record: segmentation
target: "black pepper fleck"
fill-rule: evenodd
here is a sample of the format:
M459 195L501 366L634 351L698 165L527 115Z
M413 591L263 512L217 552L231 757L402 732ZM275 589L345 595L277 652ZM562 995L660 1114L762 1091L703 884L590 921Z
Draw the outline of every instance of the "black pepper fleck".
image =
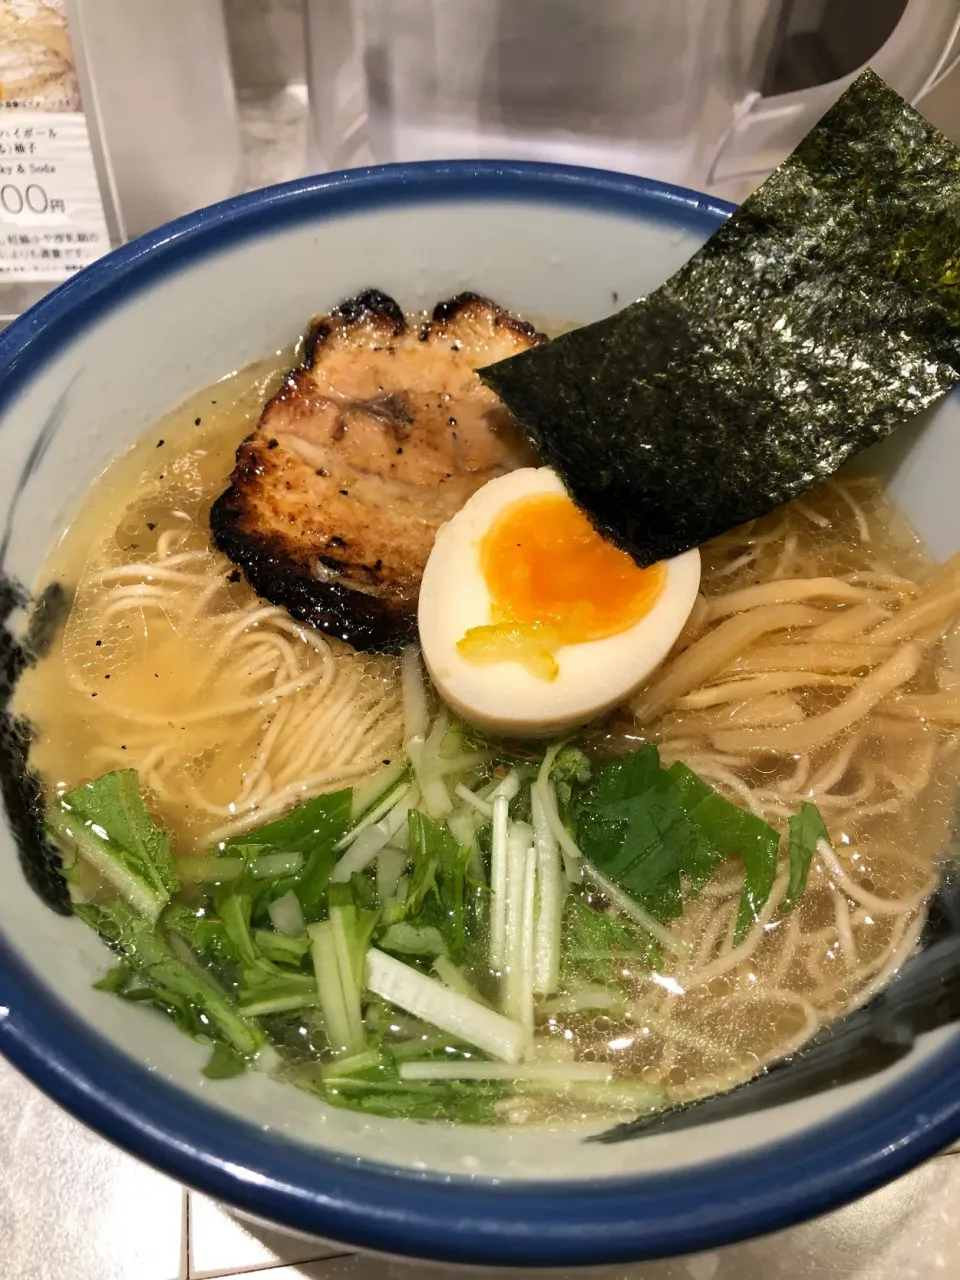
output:
M274 438L270 438L267 443L267 448L270 450L274 449L278 447L279 441Z
M345 496L349 496L349 491L346 489L340 489L339 491L341 495Z
M156 529L157 525L155 522L148 521L146 524L147 529L152 532Z
M198 426L201 425L201 421L202 421L201 417L197 416L194 421L194 425Z
M158 448L163 446L165 442L165 440L164 439L160 439L157 443Z

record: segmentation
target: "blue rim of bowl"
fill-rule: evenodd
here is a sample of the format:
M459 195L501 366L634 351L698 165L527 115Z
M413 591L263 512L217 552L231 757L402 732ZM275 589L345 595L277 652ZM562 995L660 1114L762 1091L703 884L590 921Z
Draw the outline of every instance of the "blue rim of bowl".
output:
M78 1019L0 937L0 1050L47 1094L105 1137L180 1181L261 1219L361 1248L429 1259L489 1265L568 1266L618 1262L693 1252L782 1228L854 1198L899 1175L960 1136L960 1047L954 1038L877 1096L846 1110L840 1117L751 1152L671 1172L578 1182L517 1182L442 1176L349 1159L286 1139L191 1097L129 1058ZM605 171L526 162L454 161L376 167L314 177L238 197L179 219L108 255L65 283L0 334L0 403L7 403L42 367L48 354L137 290L231 244L301 222L402 204L465 200L528 200L657 219L710 232L732 211L732 205L685 189Z

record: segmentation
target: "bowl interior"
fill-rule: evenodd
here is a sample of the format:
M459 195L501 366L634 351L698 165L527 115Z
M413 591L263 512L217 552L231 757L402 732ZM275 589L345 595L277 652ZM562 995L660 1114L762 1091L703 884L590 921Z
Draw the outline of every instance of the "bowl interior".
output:
M343 204L265 198L240 227L215 212L109 260L0 339L0 367L7 371L0 406L0 518L4 523L3 570L26 584L34 584L45 557L90 483L113 457L188 394L295 340L312 315L365 287L378 286L413 311L463 290L475 290L526 316L583 323L601 317L659 284L687 259L723 217L719 208L633 183L604 201L546 187L517 190L493 182L471 194L441 186L422 193L399 182L376 197ZM83 925L51 914L23 882L12 838L0 831L0 938L63 1009L65 1027L73 1013L109 1045L209 1108L269 1129L284 1140L417 1171L582 1183L586 1179L674 1172L810 1132L885 1094L958 1043L955 1030L942 1029L917 1041L911 1053L883 1072L749 1116L611 1145L586 1143L578 1132L488 1132L424 1124L412 1140L408 1125L335 1110L256 1074L213 1084L199 1075L206 1053L157 1017L90 990L109 962L105 949ZM960 448L960 402L954 397L880 448L865 464L884 473L894 496L939 560L960 548L960 509L952 479Z

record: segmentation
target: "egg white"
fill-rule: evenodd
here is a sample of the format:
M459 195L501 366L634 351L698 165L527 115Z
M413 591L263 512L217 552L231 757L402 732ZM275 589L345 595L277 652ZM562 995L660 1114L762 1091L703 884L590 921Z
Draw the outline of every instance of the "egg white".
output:
M679 635L695 603L700 581L700 556L696 548L663 563L667 575L659 597L648 613L632 627L605 639L563 646L554 654L560 671L554 681L541 680L516 661L477 665L458 653L457 644L470 628L491 623L492 600L481 568L482 539L505 507L524 497L567 492L553 468L523 468L486 483L438 533L422 579L418 617L421 647L425 664L440 694L459 715L489 733L516 736L548 736L584 724L625 701L663 661Z

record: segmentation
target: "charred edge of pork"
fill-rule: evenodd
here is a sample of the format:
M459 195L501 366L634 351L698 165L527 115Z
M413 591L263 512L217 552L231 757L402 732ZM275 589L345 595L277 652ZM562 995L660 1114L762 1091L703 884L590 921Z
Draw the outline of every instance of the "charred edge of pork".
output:
M330 338L335 328L348 329L362 325L375 325L383 330L385 339L401 337L406 331L407 325L402 310L393 298L377 289L368 289L340 303L329 315L318 319L310 326L304 341L302 368L308 369L312 367L320 350Z
M449 299L437 303L432 313L432 323L444 325L451 323L457 316L476 307L484 310L493 309L495 327L507 329L534 340L534 345L539 345L548 340L546 336L541 333L529 322L520 319L482 295L469 291L465 291Z
M293 617L327 634L347 641L359 650L395 653L416 636L416 619L414 614L393 603L345 583L319 580L313 572L311 564L291 557L289 547L277 539L247 533L242 526L244 512L235 505L236 490L231 486L213 504L210 514L211 535L217 548L242 569L249 584L259 596L286 609ZM336 570L338 564L332 557L321 557L326 567Z
M368 593L360 583L324 581L316 576L317 565L291 556L289 547L243 528L245 512L237 485L251 479L244 468L258 466L254 453L256 431L243 441L236 452L236 468L229 486L212 505L210 516L211 535L217 548L242 569L250 586L262 597L288 610L293 617L365 651L396 652L416 636L416 614L398 603ZM382 329L385 342L402 336L409 326L395 299L377 289L368 289L342 302L327 315L316 319L304 337L302 363L288 373L274 399L283 399L296 384L298 376L311 369L325 345L336 332L344 333L360 325ZM540 344L548 339L533 327L478 293L466 291L435 305L431 321L420 330L421 339L429 336L430 324L447 325L469 310L493 310L495 327L504 327ZM382 408L385 419L403 421L403 405L395 396L385 398ZM331 557L316 557L322 566L337 571L340 566ZM369 586L376 585L376 575L367 567ZM359 566L342 566L356 576ZM266 414L273 399L263 407Z

